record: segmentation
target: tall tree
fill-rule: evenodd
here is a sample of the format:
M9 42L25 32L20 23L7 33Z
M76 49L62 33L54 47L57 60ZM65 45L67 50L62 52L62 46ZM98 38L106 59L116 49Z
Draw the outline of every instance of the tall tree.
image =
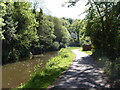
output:
M18 37L17 43L16 44L16 48L19 49L20 53L20 57L24 57L29 55L30 51L30 48L33 41L38 41L38 39L36 27L37 23L35 17L35 16L30 9L30 7L31 7L29 2L14 2L14 11L13 18L14 16L14 21L18 21L18 25L17 29L16 34Z
M69 44L68 43L70 40L70 34L66 27L64 26L63 25L63 20L62 19L54 18L53 19L55 32L54 30L55 37L56 35L55 41L59 41L57 42L61 43L61 47L64 47Z
M42 51L41 52L45 51L45 50L49 49L52 43L54 38L55 38L54 31L54 26L53 22L49 21L45 15L44 16L43 12L41 8L40 10L37 14L37 20L38 24L37 31L39 38L39 40L41 47L40 47Z
M17 21L16 24L13 20L12 15L13 14L12 11L13 10L12 3L8 2L4 3L6 4L6 13L3 17L5 25L1 28L5 31L4 32L3 34L5 39L3 40L2 47L3 45L2 49L3 57L2 56L3 60L3 63L8 62L8 58L9 60L12 59L18 58L12 54L14 50L15 50L14 47L14 42L17 38L16 34L15 36ZM12 55L13 57L10 56Z

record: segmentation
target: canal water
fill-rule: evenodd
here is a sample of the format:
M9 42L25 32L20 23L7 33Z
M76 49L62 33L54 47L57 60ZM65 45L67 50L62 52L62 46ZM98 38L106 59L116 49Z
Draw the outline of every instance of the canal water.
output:
M40 69L41 68L45 67L47 61L52 57L54 57L58 55L58 52L56 51L52 52L48 52L44 54L38 55L34 55L32 59L18 62L10 64L9 64L2 66L2 88L13 88L17 87L22 83L24 83L29 80L30 76L30 74L34 73L35 69L34 67L37 65L40 65Z

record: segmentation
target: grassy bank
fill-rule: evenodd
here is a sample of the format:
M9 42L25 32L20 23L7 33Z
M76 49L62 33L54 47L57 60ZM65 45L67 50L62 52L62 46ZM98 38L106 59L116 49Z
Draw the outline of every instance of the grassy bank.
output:
M38 69L31 77L29 81L24 84L23 84L18 88L46 88L51 85L52 85L55 80L56 80L58 76L60 76L61 73L67 69L70 64L71 64L75 57L74 53L71 52L72 49L76 49L76 47L71 47L73 48L68 47L70 48L63 48L59 51L59 55L56 57L50 59L46 65L45 69L43 70L39 70L39 67Z

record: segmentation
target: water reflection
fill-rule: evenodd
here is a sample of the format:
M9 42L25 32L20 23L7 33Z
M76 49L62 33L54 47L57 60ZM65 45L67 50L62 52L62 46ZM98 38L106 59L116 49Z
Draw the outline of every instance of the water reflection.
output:
M9 64L2 66L2 87L5 88L14 88L21 84L22 83L26 82L28 79L29 81L30 75L31 74L33 73L35 69L34 70L35 65L40 65L41 68L43 68L48 60L52 57L57 56L58 54L58 52L50 52L40 55L36 55L33 57L34 58L29 60L17 62L15 63Z

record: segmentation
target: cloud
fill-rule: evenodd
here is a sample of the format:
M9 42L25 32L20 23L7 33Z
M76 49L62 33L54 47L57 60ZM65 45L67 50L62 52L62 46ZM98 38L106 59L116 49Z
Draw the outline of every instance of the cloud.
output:
M86 16L84 15L79 16L80 14L84 12L85 8L86 0L83 1L83 0L80 1L76 4L77 5L69 8L67 6L63 7L62 4L65 4L63 3L69 0L45 0L45 5L47 9L51 12L50 15L58 17L64 17L76 19L77 18L82 19Z

